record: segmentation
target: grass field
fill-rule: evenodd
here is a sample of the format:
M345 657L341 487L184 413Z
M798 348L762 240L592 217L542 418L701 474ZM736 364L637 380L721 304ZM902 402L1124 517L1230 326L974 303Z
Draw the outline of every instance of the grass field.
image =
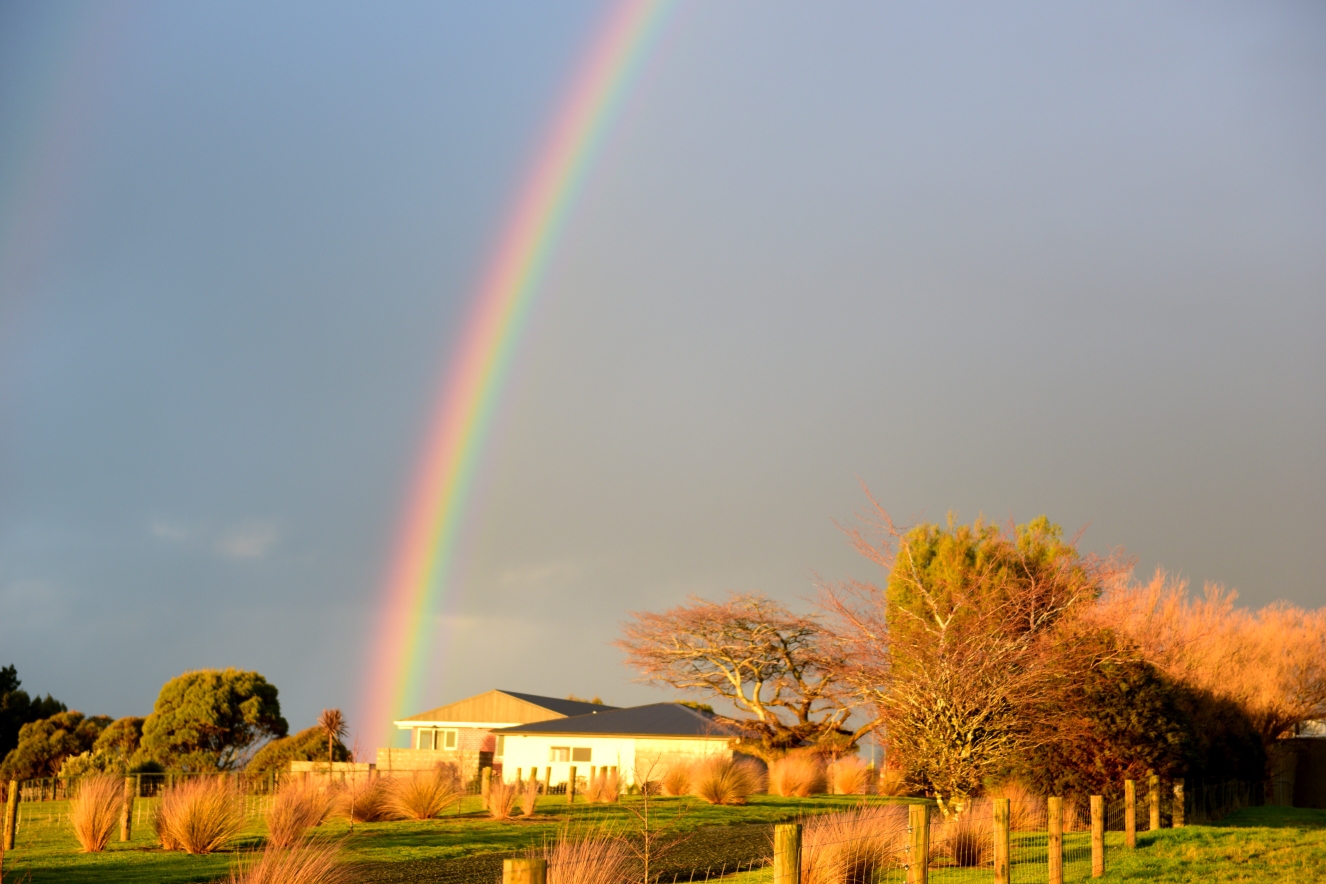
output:
M1279 808L1246 808L1213 825L1139 834L1137 850L1125 850L1120 833L1109 833L1106 882L1299 882L1326 884L1326 811ZM539 815L532 821L492 822L471 808L437 821L360 824L351 829L342 821L333 821L319 830L324 836L344 841L346 856L366 884L422 882L461 878L463 864L474 877L486 877L499 864L488 855L520 850L555 837L564 826L627 825L634 819L620 806L578 804L570 808L556 795L541 804ZM68 826L66 802L25 805L16 850L4 856L4 883L18 884L162 882L168 884L223 881L244 851L260 847L265 834L259 815L251 813L248 826L234 849L204 857L160 850L147 820L152 801L142 801L142 820L129 844L115 842L102 854L81 854ZM854 805L861 799L822 797L798 800L756 795L746 807L713 807L684 799L660 799L657 804L667 818L684 802L687 810L677 829L699 832L680 849L680 861L702 867L712 857L715 871L757 839L767 839L767 824ZM1014 883L1045 881L1044 834L1014 833ZM1089 853L1085 833L1069 833L1065 839L1067 880L1089 880ZM991 880L989 869L936 868L931 872L934 884L965 884ZM771 870L763 869L725 879L733 884L762 884L771 880Z

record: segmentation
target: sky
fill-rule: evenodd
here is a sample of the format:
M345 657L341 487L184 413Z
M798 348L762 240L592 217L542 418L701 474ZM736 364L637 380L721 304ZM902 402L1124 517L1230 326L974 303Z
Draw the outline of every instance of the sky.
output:
M910 4L735 2L681 2L669 11L572 204L503 387L464 520L460 556L435 618L426 682L430 708L492 687L626 705L674 697L633 680L612 643L628 613L754 590L807 610L818 581L879 577L841 535L873 495L901 522L1051 517L1091 551L1127 550L1143 578L1160 566L1191 581L1235 587L1246 604L1326 605L1320 566L1326 444L1326 8L1314 3ZM15 664L25 687L91 714L146 715L166 679L202 667L254 668L275 684L293 729L335 705L364 731L362 677L430 422L481 280L565 94L612 4L20 2L0 5L0 665Z

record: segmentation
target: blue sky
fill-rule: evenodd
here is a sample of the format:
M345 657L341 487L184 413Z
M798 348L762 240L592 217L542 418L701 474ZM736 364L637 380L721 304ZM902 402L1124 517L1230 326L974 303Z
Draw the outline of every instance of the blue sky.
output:
M493 687L632 703L664 696L630 681L610 643L625 612L754 588L800 606L816 577L872 576L834 527L864 507L863 481L900 520L1050 515L1095 550L1125 547L1146 575L1156 566L1237 588L1248 603L1326 603L1317 560L1326 472L1326 15L1317 4L679 4L578 199L520 351L486 456L457 585L441 621L432 687L438 703ZM328 705L354 710L375 607L428 418L476 282L603 5L567 4L8 4L0 13L0 237L0 490L0 664L16 663L25 685L91 713L146 714L162 681L189 668L232 665L260 670L278 685L291 725L306 726Z

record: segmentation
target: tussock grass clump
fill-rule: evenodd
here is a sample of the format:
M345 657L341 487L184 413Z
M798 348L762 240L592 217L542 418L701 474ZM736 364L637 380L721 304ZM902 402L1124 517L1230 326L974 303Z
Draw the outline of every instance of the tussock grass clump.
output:
M824 765L818 756L804 752L793 752L770 764L769 773L770 789L774 794L785 797L806 797L824 792L827 786Z
M876 795L885 796L901 796L907 794L908 790L905 774L901 771L884 769L880 771L876 778L874 791Z
M1043 828L1047 813L1046 801L1019 781L1011 780L1003 783L990 790L989 798L1005 798L1010 800L1010 826L1012 830L1021 831Z
M292 782L283 785L264 815L268 830L268 843L277 848L292 848L299 844L308 830L323 823L332 809L333 796L325 789L299 782Z
M231 870L228 884L349 884L352 878L347 868L339 862L339 850L335 844L310 844L287 849L269 847L240 866Z
M539 782L532 778L523 784L517 781L517 785L521 791L518 799L521 815L526 818L532 817L536 811L539 792Z
M993 840L991 807L987 801L973 806L960 816L942 823L937 834L940 850L959 867L985 867L993 861Z
M681 796L690 794L693 763L684 761L679 761L669 766L661 781L663 793L669 796Z
M633 880L632 858L626 846L606 832L597 833L575 839L564 832L555 843L544 847L541 854L547 863L547 884L613 884Z
M752 761L718 757L706 760L695 765L692 772L692 794L712 805L743 805L749 795L759 791L763 784L760 769Z
M77 794L71 802L69 814L74 834L84 852L99 852L104 850L118 821L123 802L123 783L119 778L107 776L97 776L80 779Z
M519 788L517 784L505 782L495 778L491 783L489 789L487 810L491 818L495 820L507 820L511 818L519 795Z
M208 854L228 844L243 827L243 798L226 777L199 776L188 780L163 792L153 823L163 848L169 850L181 850L190 854Z
M833 762L827 767L826 774L834 795L857 795L866 793L869 779L870 771L865 762L857 756L846 756Z
M409 776L397 777L387 781L385 805L390 816L399 819L425 820L435 818L461 798L455 766L440 765L432 771L414 773Z
M391 815L387 805L387 791L384 781L376 779L366 782L352 782L336 794L333 805L333 813L356 823L376 822L390 819Z
M907 807L895 806L863 807L850 811L813 817L804 821L801 872L801 884L855 884L873 881L884 871L898 867L904 862L907 843Z
M620 793L620 785L617 771L601 771L591 780L587 793L587 800L591 803L615 803L619 801Z

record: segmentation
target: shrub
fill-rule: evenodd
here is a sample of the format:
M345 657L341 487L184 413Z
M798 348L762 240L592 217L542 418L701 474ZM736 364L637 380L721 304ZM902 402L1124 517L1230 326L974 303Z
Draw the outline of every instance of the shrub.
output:
M293 735L271 740L258 750L245 767L245 773L255 779L265 778L273 773L279 774L290 770L290 761L327 761L328 740L325 732L320 726L312 726ZM350 752L338 739L333 742L333 761L350 761Z
M528 818L533 816L536 810L539 791L539 785L536 779L532 778L524 783L516 782L520 789L519 804L522 816Z
M905 775L902 771L885 769L879 772L876 778L874 791L876 795L885 796L899 796L907 794L908 789Z
M460 799L457 774L454 765L439 764L432 772L415 772L409 776L393 778L387 781L385 805L388 812L393 818L423 820L435 818Z
M591 782L587 794L587 800L592 803L615 803L619 800L620 790L618 775L615 771L602 771L595 776Z
M355 822L376 822L388 819L392 816L387 805L387 791L384 781L379 778L366 782L351 782L336 795L333 807L336 814Z
M692 793L711 805L731 805L744 804L750 794L759 790L762 784L759 768L752 761L718 757L707 760L696 765L692 771Z
M1018 780L1009 780L991 789L989 793L989 798L1004 798L1010 800L1010 826L1012 830L1022 831L1043 828L1047 813L1046 802Z
M268 831L268 843L277 848L292 848L299 844L308 830L321 824L330 812L332 804L332 796L327 790L300 782L290 782L282 786L265 814Z
M154 818L154 825L163 848L169 850L181 850L191 854L206 854L223 847L238 834L243 824L243 802L240 794L227 779L220 777L197 777L164 791Z
M944 822L940 827L939 840L942 853L951 858L955 865L962 867L984 867L993 860L993 838L989 802L976 802L961 816Z
M547 863L547 884L616 884L631 880L632 857L625 845L605 832L575 839L563 832L557 841L543 849L542 854Z
M812 817L804 822L801 867L801 884L851 884L873 881L881 872L901 865L904 860L908 825L907 809L899 805L864 807L851 811Z
M118 820L123 801L123 784L119 778L104 776L92 776L79 781L77 793L70 805L70 819L74 833L84 852L100 852L105 848Z
M290 849L280 849L270 846L241 868L232 868L228 884L349 884L351 877L346 867L338 862L338 848L331 844L316 844L295 847Z
M683 761L679 761L669 766L661 781L663 793L669 796L680 796L690 794L693 763Z
M769 770L770 789L774 794L785 797L805 797L825 791L826 781L823 764L817 756L803 752L793 752L772 763Z
M858 756L846 756L831 763L827 769L827 777L832 786L832 793L840 795L850 795L865 794L867 788L870 770Z
M493 779L490 785L488 797L488 811L491 817L496 820L506 820L511 818L518 795L519 790L516 784L509 784L499 779Z

